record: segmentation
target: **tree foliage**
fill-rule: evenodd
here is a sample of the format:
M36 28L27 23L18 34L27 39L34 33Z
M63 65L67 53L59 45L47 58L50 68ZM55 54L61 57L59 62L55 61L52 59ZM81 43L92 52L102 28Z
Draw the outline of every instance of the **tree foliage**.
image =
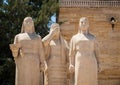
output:
M14 36L19 33L20 33L23 20L26 16L31 16L33 18L35 25L36 32L42 36L40 37L44 37L48 32L48 30L47 25L49 21L51 16L55 13L58 12L58 0L4 0L0 0L0 85L14 85L15 77L15 66L13 58L11 52L9 48L9 44L12 43L13 43Z

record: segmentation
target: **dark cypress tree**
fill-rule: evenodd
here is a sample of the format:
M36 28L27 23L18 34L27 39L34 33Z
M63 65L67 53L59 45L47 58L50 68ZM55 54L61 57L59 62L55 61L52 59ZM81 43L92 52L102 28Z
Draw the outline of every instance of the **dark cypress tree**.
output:
M49 29L48 30L47 25L49 21L51 16L58 11L58 1L56 0L0 0L0 85L14 85L15 79L15 65L13 57L9 48L9 44L12 43L13 43L14 36L19 33L20 33L21 28L23 20L26 16L31 16L33 19L35 24L36 32L38 33L43 37L47 34Z

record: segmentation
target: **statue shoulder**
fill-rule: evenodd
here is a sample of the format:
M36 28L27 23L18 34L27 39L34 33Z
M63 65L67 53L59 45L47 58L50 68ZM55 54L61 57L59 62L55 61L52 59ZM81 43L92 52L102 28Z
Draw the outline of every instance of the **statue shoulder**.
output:
M18 38L20 36L22 36L20 35L24 33L20 33L16 35L15 34L15 38Z
M36 37L37 37L41 39L41 36L37 34L36 33Z
M42 42L42 39L40 35L36 34L37 39L41 42Z
M97 38L93 35L94 34L89 33L89 38L93 40Z
M73 40L73 41L77 39L78 39L79 35L77 34L76 34L72 36L71 40Z
M15 34L14 40L14 44L18 43L19 41L19 37L21 33L20 33L16 35Z
M15 35L15 37L24 36L25 36L26 33L17 33L19 34Z

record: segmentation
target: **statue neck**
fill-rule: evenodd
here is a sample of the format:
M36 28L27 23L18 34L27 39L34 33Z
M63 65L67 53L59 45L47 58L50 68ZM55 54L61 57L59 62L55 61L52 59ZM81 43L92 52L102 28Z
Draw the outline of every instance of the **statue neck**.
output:
M79 30L78 33L84 34L88 34L90 32L88 30L82 31L83 30Z
M89 33L86 29L86 31L81 31L81 33L87 35Z

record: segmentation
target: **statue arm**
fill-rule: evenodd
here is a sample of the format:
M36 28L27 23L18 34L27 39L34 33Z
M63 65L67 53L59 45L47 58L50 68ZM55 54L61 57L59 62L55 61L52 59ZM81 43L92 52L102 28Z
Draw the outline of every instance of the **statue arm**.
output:
M41 65L40 65L42 70L45 71L43 70L47 69L47 64L45 58L45 54L43 44L40 36L39 43L40 46L39 47L39 52Z
M75 52L76 54L75 49L75 43L73 41L73 37L70 42L69 55L69 59L70 63L69 68L70 73L76 72L75 71Z
M18 56L20 48L20 43L18 43L18 35L16 35L14 39L14 44L10 44L10 48L12 52L13 57L16 58Z
M50 48L49 44L52 39L53 36L52 33L50 33L42 39L42 41L45 51L45 57L47 61L49 58Z
M71 39L70 44L69 53L69 57L70 65L75 65L75 52L76 54L75 49L75 42L74 44L73 39Z
M95 39L95 45L93 46L95 46L94 50L95 56L97 62L98 68L98 72L100 68L98 56L98 43Z
M42 41L45 47L48 46L53 37L56 35L57 31L56 26L54 27L49 28L51 29L48 35L43 38Z
M52 33L50 33L42 39L42 41L45 47L48 46L48 45L52 39L53 36Z
M69 65L69 54L68 56L69 52L69 48L68 44L66 40L64 40L65 44L65 51L66 63L68 67Z
M65 39L66 51L66 60L68 64L69 62L69 54L68 56L69 52L69 47L67 41Z
M66 59L67 63L69 63L69 54L68 56L69 52L69 48L66 48L66 54L67 58Z

